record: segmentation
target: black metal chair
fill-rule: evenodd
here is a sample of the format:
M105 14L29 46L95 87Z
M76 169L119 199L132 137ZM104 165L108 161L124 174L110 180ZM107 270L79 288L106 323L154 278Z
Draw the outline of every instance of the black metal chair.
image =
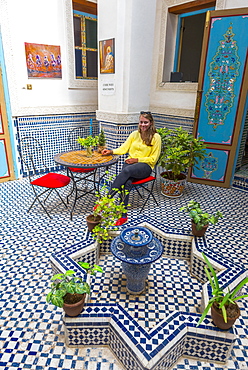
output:
M78 187L78 183L83 182L87 187L87 182L92 184L95 192L97 190L96 185L96 177L97 169L95 168L80 169L71 167L67 167L67 174L73 181L73 191L75 192L75 196L71 212L71 218L72 220L73 212L75 207L76 201L80 198L85 195L85 188ZM70 132L68 136L68 140L71 150L82 150L82 146L75 140L79 137L88 137L87 128L82 126L77 127L73 128ZM83 195L80 195L80 192L83 193Z
M137 191L138 195L143 199L145 198L141 195L140 188L144 190L145 193L147 193L147 197L146 197L140 212L142 212L150 197L152 196L153 199L158 206L158 204L156 198L155 198L153 193L154 185L155 184L157 171L156 170L156 165L151 175L149 177L142 179L134 179L132 182L132 186L131 191L133 190ZM147 185L151 183L151 187Z
M27 212L29 212L37 201L42 207L47 215L52 218L47 209L46 204L48 199L52 193L56 193L61 201L57 204L52 203L52 210L62 204L67 208L67 205L59 193L58 189L67 186L70 182L70 177L61 174L50 172L44 160L44 154L43 149L41 145L38 140L32 137L24 137L21 141L20 156L24 166L27 168L27 172L31 186L35 196L34 200ZM41 188L45 188L45 190L41 192L40 191Z

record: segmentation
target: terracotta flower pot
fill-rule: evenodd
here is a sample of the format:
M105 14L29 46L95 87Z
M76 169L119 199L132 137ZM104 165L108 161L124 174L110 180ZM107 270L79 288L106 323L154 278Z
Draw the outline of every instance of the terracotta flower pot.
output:
M88 215L87 217L86 215L86 220L88 229L91 233L92 231L96 225L98 225L101 221L102 217L99 215L98 214L95 218L93 215Z
M81 313L84 306L84 305L86 294L77 294L78 298L82 297L81 298L81 300L80 300L76 303L72 304L68 304L64 303L63 308L66 314L71 317L75 317L79 315Z
M204 236L205 233L209 225L208 224L202 227L202 229L198 230L197 231L196 225L192 220L192 232L194 236L198 236L199 237Z
M230 304L227 309L227 323L225 323L221 310L217 308L215 304L212 305L211 310L211 316L214 323L217 327L221 329L226 330L230 329L234 324L236 320L240 315L240 310L237 304L236 303L234 304Z
M169 171L165 171L160 174L161 184L161 192L164 196L172 198L174 198L182 196L185 185L187 180L186 179L186 175L182 174L180 175L181 177L181 179L177 181L172 180L168 178L167 178Z

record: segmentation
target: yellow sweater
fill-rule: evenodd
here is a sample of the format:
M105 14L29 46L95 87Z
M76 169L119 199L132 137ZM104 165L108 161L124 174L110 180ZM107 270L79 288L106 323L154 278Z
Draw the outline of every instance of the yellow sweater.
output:
M138 162L146 163L153 169L160 155L161 149L161 136L156 132L151 142L152 146L147 146L141 138L140 133L136 130L130 134L126 141L119 147L113 150L113 154L121 155L124 154L129 153L129 158L138 158Z

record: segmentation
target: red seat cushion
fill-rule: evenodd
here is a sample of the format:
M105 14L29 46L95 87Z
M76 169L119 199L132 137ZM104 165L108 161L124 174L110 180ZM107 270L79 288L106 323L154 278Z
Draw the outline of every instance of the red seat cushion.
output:
M55 173L49 173L45 175L38 178L31 182L31 184L43 187L50 188L60 188L65 186L68 185L71 179L67 176Z
M76 168L68 167L72 172L85 173L90 172L95 170L95 168L91 168L85 169Z
M136 180L132 182L133 185L137 185L145 183L152 181L156 179L154 176L150 176L144 179Z

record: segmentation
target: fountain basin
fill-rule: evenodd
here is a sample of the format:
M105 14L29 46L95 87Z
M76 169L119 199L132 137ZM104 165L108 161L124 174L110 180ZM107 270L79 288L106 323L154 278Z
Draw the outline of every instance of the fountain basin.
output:
M153 262L160 258L163 252L163 248L159 240L155 238L149 229L141 226L137 226L135 227L129 227L122 231L120 235L115 238L111 243L110 249L114 256L122 262L122 268L127 280L127 291L131 294L141 294L145 289L146 281L152 262Z

